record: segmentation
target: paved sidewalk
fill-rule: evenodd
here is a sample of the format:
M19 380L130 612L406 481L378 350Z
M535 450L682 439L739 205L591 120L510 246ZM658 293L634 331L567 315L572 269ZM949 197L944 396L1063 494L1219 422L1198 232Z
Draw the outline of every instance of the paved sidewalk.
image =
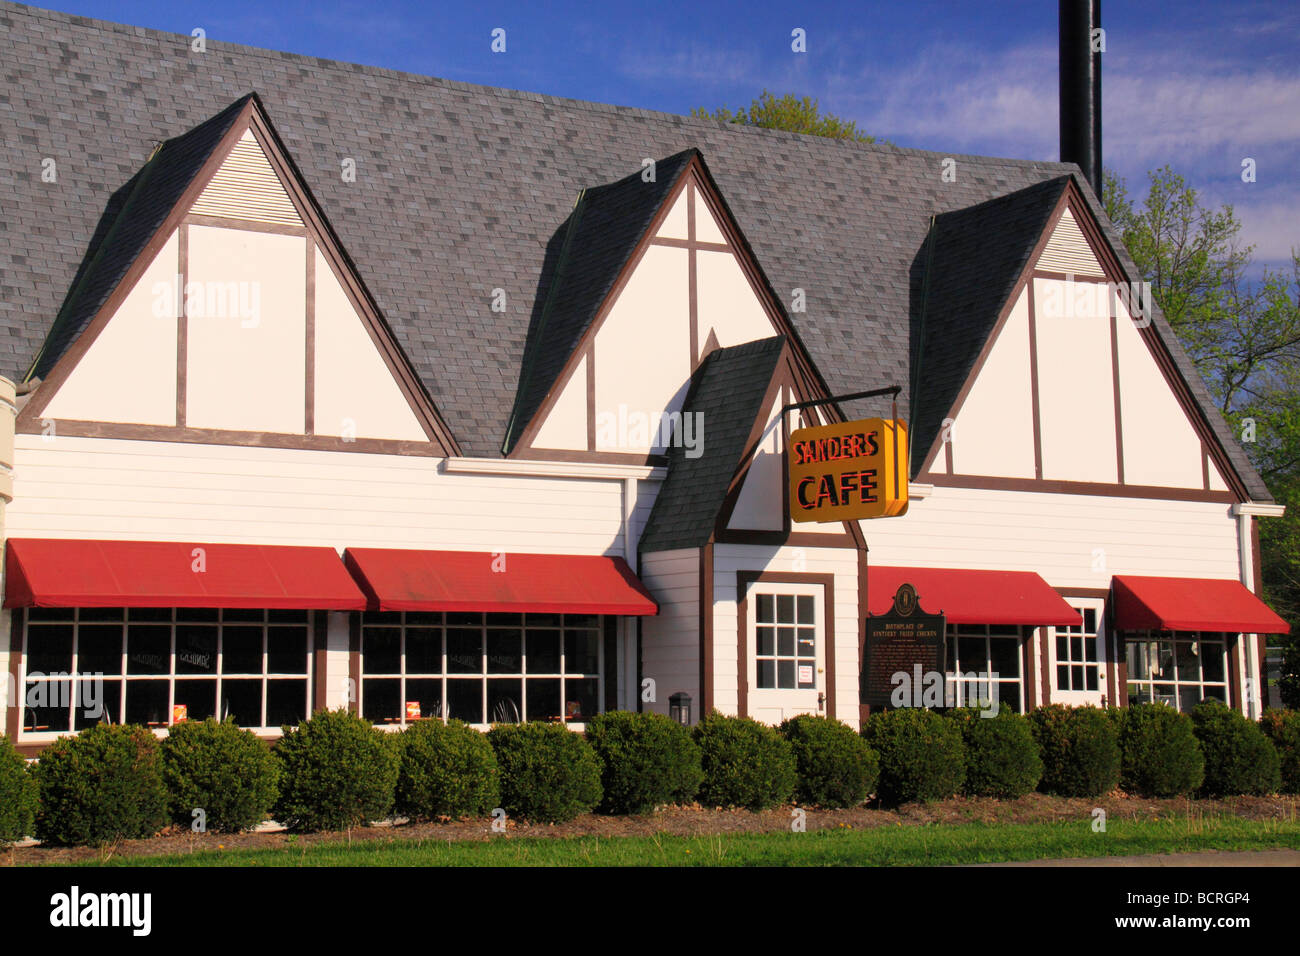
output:
M1232 867L1300 867L1300 850L1277 849L1258 851L1234 851L1226 852L1210 851L1174 854L1160 854L1025 861L976 865L983 866L1032 867L1201 867L1205 866Z

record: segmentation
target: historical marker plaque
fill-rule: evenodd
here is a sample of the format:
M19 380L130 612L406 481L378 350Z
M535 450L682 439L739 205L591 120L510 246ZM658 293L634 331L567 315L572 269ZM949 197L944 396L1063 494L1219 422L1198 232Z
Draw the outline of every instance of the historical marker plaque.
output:
M910 583L903 583L896 592L892 608L885 615L867 617L865 658L860 685L860 702L874 707L892 706L891 699L896 687L893 677L900 672L908 675L909 686L917 684L917 679L933 674L943 675L945 651L945 618L943 614L928 614L921 609L915 589ZM919 688L914 688L913 693L919 694Z

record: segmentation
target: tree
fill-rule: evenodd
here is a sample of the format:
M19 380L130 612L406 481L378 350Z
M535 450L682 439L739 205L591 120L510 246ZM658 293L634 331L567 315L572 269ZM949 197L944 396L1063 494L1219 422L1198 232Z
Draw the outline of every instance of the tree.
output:
M1281 690L1285 705L1300 708L1300 254L1293 250L1290 270L1264 270L1258 280L1249 280L1254 248L1239 245L1240 224L1229 204L1211 211L1181 177L1167 166L1149 173L1150 187L1140 207L1129 198L1124 181L1109 170L1104 175L1103 204L1159 305L1196 365L1224 415L1277 500L1288 507L1285 516L1259 522L1265 598L1293 627L1293 635L1282 643L1285 652Z
M750 108L741 107L735 112L724 106L711 112L699 106L690 113L694 117L738 124L862 142L879 142L876 138L859 131L855 122L820 111L818 100L805 96L801 98L789 93L778 98L765 89L760 97L752 101Z

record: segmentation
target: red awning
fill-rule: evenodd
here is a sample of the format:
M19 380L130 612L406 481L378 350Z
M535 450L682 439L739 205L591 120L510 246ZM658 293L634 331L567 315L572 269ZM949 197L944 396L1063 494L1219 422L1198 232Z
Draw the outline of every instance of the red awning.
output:
M895 593L902 583L911 583L915 588L921 609L932 614L944 613L947 623L1036 626L1081 624L1081 616L1036 573L1028 571L1004 571L875 566L868 567L868 609L873 616L885 614L891 609Z
M352 610L365 608L365 599L333 548L173 542L55 539L10 539L7 545L5 607L187 607Z
M623 559L610 557L540 554L348 548L344 560L371 599L371 607L391 611L470 611L654 615L659 611L654 600Z
M1238 581L1227 579L1190 579L1123 575L1113 577L1116 627L1121 630L1212 631L1216 632L1268 634L1290 632L1289 624Z

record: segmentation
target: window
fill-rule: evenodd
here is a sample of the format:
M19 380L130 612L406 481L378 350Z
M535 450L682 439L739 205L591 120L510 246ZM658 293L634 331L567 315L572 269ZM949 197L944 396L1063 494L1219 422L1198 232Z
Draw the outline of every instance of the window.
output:
M1127 682L1129 703L1162 701L1186 712L1203 699L1212 697L1227 703L1227 635L1219 632L1149 632L1136 636L1130 635L1126 643L1128 675Z
M755 597L756 679L758 689L815 689L817 664L816 647L816 600L812 594L756 593Z
M1097 640L1099 615L1095 607L1078 608L1083 619L1082 625L1055 626L1056 656L1056 686L1058 690L1095 692L1100 688Z
M1019 626L949 624L947 628L947 647L946 678L950 685L947 692L954 705L979 706L995 693L1000 705L1018 712L1022 711L1021 672L1021 651L1023 636Z
M242 727L261 729L297 724L309 714L311 645L307 610L122 608L32 609L28 611L24 637L24 733L59 733L85 729L103 720L162 728L181 720L231 716Z
M368 612L362 615L361 680L361 713L377 725L405 726L410 721L433 718L456 719L475 724L537 720L580 723L601 711L607 663L613 667L613 654L606 651L606 636L612 638L614 619L591 615L411 612Z

